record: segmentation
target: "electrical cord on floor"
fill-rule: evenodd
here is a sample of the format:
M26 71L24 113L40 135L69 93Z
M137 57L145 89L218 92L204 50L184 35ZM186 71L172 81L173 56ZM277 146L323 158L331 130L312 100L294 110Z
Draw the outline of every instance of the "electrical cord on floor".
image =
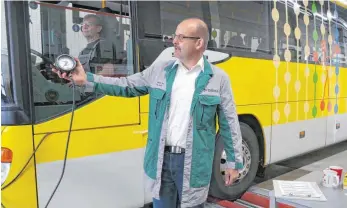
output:
M61 182L65 172L66 163L68 151L69 144L71 131L72 127L73 119L74 115L75 103L75 84L73 80L71 79L73 87L73 100L71 113L72 113L70 121L70 124L68 132L68 137L67 139L65 152L63 166L61 175L58 182L47 203L45 207L45 208L48 207L49 204L53 197ZM21 170L12 181L11 181L3 187L0 189L3 190L5 189L15 182L24 171L37 151L40 147L40 146L43 142L51 133L46 135L45 135L43 139L40 142L37 147L34 151L30 157L27 162ZM4 208L6 207L1 203L1 206Z
M59 180L47 203L45 206L45 208L47 208L53 197L61 182L63 178L65 171L66 164L68 151L69 145L70 137L72 126L74 114L75 100L75 84L73 80L74 79L71 79L73 87L73 100L72 109L72 113L70 121L70 125L68 133L68 137L67 139L65 153L63 167L61 175Z

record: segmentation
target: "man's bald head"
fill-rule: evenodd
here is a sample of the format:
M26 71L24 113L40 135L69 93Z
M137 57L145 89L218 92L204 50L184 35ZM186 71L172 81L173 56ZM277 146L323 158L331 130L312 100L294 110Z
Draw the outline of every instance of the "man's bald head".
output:
M201 20L197 18L190 18L184 20L177 26L173 40L175 51L174 55L183 63L191 67L191 64L195 65L201 58L203 56L204 52L207 48L208 38L209 40L209 34L207 25Z
M209 32L207 24L205 22L198 18L191 18L183 20L180 24L182 24L186 25L192 29L193 29L195 34L203 39L205 44L205 48L206 50L209 39Z

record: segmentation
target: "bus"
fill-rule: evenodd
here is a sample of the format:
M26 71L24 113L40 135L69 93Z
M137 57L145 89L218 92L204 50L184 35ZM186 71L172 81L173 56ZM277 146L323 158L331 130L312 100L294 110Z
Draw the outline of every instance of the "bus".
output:
M174 59L172 37L179 22L190 17L198 17L207 23L210 34L208 48L204 54L208 61L225 71L230 76L242 133L242 147L244 167L233 185L226 188L223 177L226 159L223 144L216 131L215 149L209 194L214 197L231 200L238 198L253 184L256 176L261 176L268 165L347 140L347 4L346 0L316 1L277 0L271 1L97 1L62 1L1 1L1 196L2 207L19 208L58 207L113 207L122 208L143 207L151 203L152 198L146 187L143 166L144 153L147 141L149 111L148 96L125 98L85 92L63 80L53 73L50 66L60 54L66 54L78 57L89 48L85 62L93 72L113 77L125 77L142 71L157 61ZM96 53L108 61L95 62ZM96 50L95 40L105 41ZM87 17L94 17L94 21L86 22Z

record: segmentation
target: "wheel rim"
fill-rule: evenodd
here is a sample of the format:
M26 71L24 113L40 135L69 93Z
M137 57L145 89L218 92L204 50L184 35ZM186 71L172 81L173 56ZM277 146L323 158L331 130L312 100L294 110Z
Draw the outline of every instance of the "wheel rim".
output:
M233 184L236 185L234 184L240 183L240 182L248 173L250 169L251 161L251 154L248 146L246 142L242 141L243 162L243 169L241 170L237 179ZM225 179L224 174L225 176L226 160L226 154L224 149L223 149L221 157L220 168L221 175L223 179L224 181Z

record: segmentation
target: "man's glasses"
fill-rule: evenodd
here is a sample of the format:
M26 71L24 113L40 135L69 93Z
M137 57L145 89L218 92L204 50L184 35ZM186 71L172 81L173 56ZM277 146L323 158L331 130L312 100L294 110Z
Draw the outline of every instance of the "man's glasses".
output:
M172 36L172 40L174 40L175 38L179 39L177 40L181 42L182 41L184 40L182 39L196 39L196 40L200 39L200 37L186 36L182 35L184 34L178 34L180 35L173 34Z
M82 27L86 27L97 26L97 24L96 23L88 22L83 22L81 25Z

